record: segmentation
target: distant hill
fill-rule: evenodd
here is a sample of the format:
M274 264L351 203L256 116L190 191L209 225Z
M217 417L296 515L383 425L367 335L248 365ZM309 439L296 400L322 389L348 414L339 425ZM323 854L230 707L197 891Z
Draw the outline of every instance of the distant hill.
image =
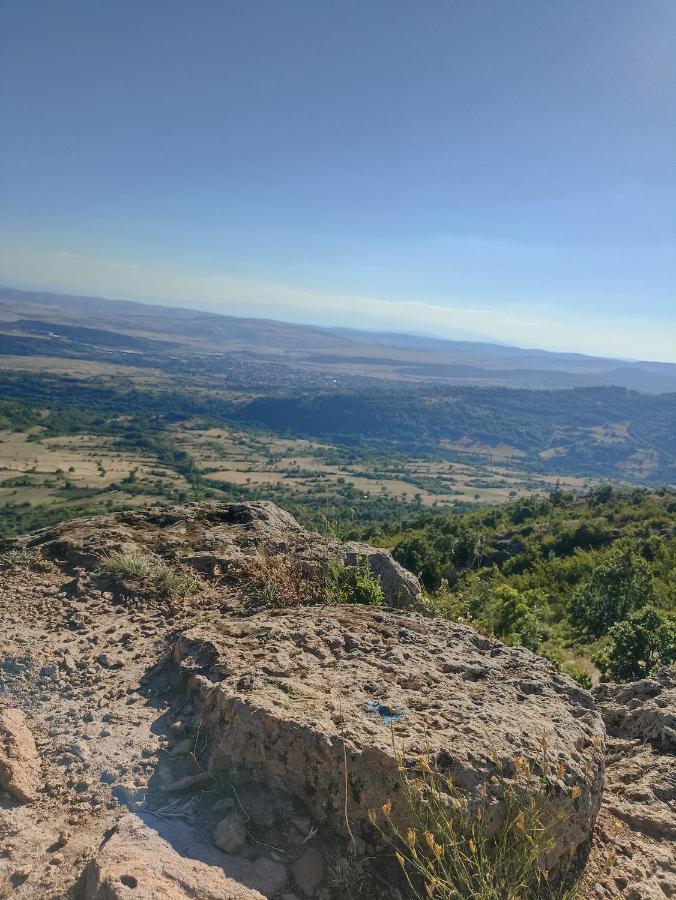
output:
M110 353L138 354L132 363L170 370L178 352L184 358L199 358L205 371L211 370L214 357L225 353L229 359L254 360L277 364L339 380L364 379L540 389L616 386L648 393L676 392L676 365L644 361L635 362L521 348L477 341L454 341L414 335L316 327L261 319L249 319L187 309L115 300L0 288L0 355L42 355L129 362L132 358L112 359Z

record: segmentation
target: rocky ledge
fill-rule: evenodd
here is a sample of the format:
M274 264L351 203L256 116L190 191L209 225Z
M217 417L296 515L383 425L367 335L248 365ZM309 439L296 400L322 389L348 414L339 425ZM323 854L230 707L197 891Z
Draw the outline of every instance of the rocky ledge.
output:
M372 824L369 810L387 804L393 821L406 825L407 807L401 800L402 775L426 764L450 776L457 789L497 827L502 813L501 793L494 785L528 770L542 780L556 832L547 863L553 875L588 855L588 897L662 900L676 895L674 784L674 673L664 673L635 685L601 687L594 698L532 653L485 638L469 628L426 616L417 581L383 550L332 541L302 529L288 514L265 502L157 509L79 520L0 545L4 568L0 591L0 896L20 900L148 900L155 897L248 900L344 899L403 900L409 895L382 835ZM323 587L334 566L366 565L382 584L383 607L328 603Z
M549 770L547 789L552 818L560 822L550 860L553 873L569 866L574 855L588 843L600 801L603 777L603 723L590 695L526 649L505 646L459 624L358 606L317 607L261 614L244 621L221 620L216 627L192 629L178 639L174 658L185 673L188 690L196 694L208 742L208 766L212 771L251 766L301 799L316 821L348 837L348 828L365 842L374 839L367 812L391 800L393 821L407 825L399 765L413 767L422 756L433 769L449 774L457 787L484 808L499 814L500 788L491 783L491 776L516 776L515 757L535 771Z

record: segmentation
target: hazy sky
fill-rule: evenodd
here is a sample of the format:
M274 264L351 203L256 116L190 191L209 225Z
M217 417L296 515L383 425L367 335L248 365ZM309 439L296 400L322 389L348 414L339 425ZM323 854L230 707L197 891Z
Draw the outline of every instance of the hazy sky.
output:
M676 4L671 0L112 0L0 0L0 282L135 299L159 299L228 312L314 322L447 334L463 330L528 346L676 361Z

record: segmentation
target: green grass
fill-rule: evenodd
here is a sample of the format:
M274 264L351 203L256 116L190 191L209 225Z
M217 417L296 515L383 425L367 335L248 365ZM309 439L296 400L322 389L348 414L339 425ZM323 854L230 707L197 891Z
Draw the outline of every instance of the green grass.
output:
M36 568L40 567L42 560L38 551L26 548L11 550L0 553L0 571L3 571L14 568Z
M201 583L197 575L193 571L174 568L161 561L156 561L140 553L123 553L116 550L104 560L103 567L110 575L146 582L149 587L162 594L173 597L184 597L192 595L198 591Z

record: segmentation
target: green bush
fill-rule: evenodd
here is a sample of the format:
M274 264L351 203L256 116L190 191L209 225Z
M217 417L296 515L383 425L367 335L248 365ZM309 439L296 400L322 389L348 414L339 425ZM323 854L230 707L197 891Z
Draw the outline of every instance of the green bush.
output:
M655 597L653 578L647 562L630 549L621 546L614 549L607 558L593 570L590 580L573 594L569 607L569 615L572 623L583 628L594 638L602 637L615 623L624 619L633 611L654 601Z
M663 613L653 607L649 606L634 612L625 620L614 625L610 630L610 646L606 651L598 655L594 660L606 680L623 682L645 677L662 666L676 662L676 622Z
M367 559L365 558L350 567L333 560L329 564L325 582L325 602L332 604L343 604L350 603L377 606L382 606L384 599L384 595L380 578L372 573Z

